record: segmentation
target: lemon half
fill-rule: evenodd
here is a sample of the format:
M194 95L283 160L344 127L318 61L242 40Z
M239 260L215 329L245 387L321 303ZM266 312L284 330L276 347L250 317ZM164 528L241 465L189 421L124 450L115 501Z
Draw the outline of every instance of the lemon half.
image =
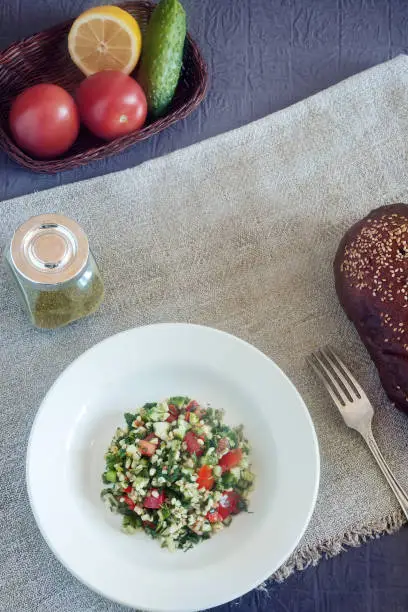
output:
M84 74L88 76L105 69L118 70L126 74L131 73L136 66L140 56L142 43L141 31L137 22L129 13L116 6L102 6L90 9L81 14L74 22L68 36L68 48L72 60Z

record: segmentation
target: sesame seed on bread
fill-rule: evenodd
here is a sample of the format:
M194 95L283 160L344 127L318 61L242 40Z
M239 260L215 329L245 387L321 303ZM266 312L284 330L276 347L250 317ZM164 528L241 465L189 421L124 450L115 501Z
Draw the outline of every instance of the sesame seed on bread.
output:
M349 229L341 241L334 262L334 269L336 288L339 299L346 313L355 326L378 370L383 387L390 398L398 408L408 413L408 205L400 203L384 206L376 209Z

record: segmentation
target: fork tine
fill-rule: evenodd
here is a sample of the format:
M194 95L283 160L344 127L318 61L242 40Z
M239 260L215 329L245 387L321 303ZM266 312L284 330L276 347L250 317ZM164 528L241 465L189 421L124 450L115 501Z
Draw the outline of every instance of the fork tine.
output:
M355 388L355 392L359 398L365 398L366 394L358 382L344 363L339 357L331 348L327 345L326 350L331 356L334 361L336 361L338 367L343 370L343 375L347 376L351 385Z
M349 400L352 401L358 398L358 394L356 393L356 389L351 385L340 364L337 360L335 354L330 355L330 350L327 346L321 349L321 353L324 357L334 372L337 377L341 382L344 387L347 396L349 396Z
M346 403L341 391L339 388L337 383L335 383L333 377L318 355L312 352L311 356L306 358L307 362L313 369L322 382L329 393L333 401L340 410L345 407Z

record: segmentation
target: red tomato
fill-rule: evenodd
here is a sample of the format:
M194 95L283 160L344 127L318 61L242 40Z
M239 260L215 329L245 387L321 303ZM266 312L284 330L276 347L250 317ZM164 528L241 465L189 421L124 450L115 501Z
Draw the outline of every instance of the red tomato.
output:
M133 510L135 506L135 504L127 495L124 499L124 501L128 506L130 510Z
M155 438L158 439L155 433L153 432L149 434L143 439L148 442L149 442ZM157 446L157 443L156 444Z
M221 438L218 443L217 448L217 453L223 454L229 447L229 440L226 438Z
M198 474L197 483L199 489L203 488L209 490L213 487L214 483L213 472L212 474L212 469L209 465L204 465L199 469Z
M239 506L240 498L239 494L233 491L224 491L218 507L217 511L221 518L223 520L232 514L237 514L239 511Z
M151 433L144 439L139 441L138 444L138 448L142 455L147 456L152 456L155 452L157 448L158 444L157 442L155 443L151 442L155 437L157 440L157 436L153 433Z
M69 149L76 139L79 131L80 121L77 107L71 95L59 86L51 84L39 84L28 88L18 95L12 104L9 116L10 129L14 139L21 148L39 158L52 158L60 155Z
M198 408L198 402L194 400L191 400L188 404L185 409L185 420L189 422L190 418L190 414L197 406Z
M79 86L76 93L77 102L81 118L86 127L97 136L106 140L111 140L137 130L143 126L147 115L147 104L145 95L139 84L131 77L119 71L111 70L105 70L94 74L85 79Z
M159 509L163 504L165 500L165 495L164 491L160 492L156 489L151 489L145 498L143 504L145 508L152 509Z
M198 402L195 400L191 400L188 404L185 409L186 411L190 411L199 406Z
M152 456L155 452L157 448L157 445L145 440L140 440L138 443L138 448L141 454L145 456Z
M129 485L129 486L124 489L125 494L126 493L130 493L132 490L132 486Z
M190 420L190 415L192 411L199 419L203 416L204 412L205 414L205 409L200 407L197 401L193 400L192 399L186 407L185 420L189 422Z
M168 405L169 411L169 417L165 420L170 423L178 419L179 412L176 406L172 404L170 404Z
M155 524L151 521L143 521L143 525L146 527L148 527L152 529L155 529Z
M230 451L221 457L219 461L219 464L223 472L227 471L237 466L240 462L242 458L242 450L238 448L239 449L234 449Z
M206 515L207 520L211 523L214 523L222 521L221 515L219 513L216 509L211 509Z
M187 446L187 451L191 454L196 454L197 457L203 454L204 450L203 446L199 444L198 440L203 440L203 438L197 436L194 432L188 431L184 437L184 441Z

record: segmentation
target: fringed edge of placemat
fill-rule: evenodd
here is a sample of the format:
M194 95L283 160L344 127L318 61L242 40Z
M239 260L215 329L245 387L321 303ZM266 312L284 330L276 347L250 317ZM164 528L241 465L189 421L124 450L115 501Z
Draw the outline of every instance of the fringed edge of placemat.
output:
M322 558L331 558L352 547L358 547L368 540L378 538L382 535L395 533L408 521L401 510L398 510L379 520L364 526L353 527L349 531L319 543L315 546L309 546L301 548L291 555L284 565L271 576L270 581L282 582L296 571L304 570L308 567L317 565ZM258 588L264 591L267 586L266 582Z

